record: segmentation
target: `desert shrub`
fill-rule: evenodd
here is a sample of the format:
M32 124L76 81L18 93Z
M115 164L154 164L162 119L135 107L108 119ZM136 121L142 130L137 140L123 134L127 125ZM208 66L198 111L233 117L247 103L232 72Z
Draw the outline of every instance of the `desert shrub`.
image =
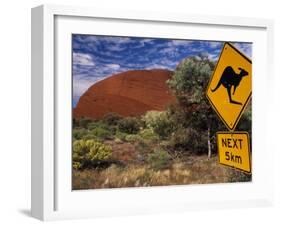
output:
M166 150L169 150L171 146L170 144L170 140L161 140L158 144L160 148L162 148Z
M121 116L116 113L112 112L113 113L109 113L105 114L102 120L102 121L108 125L115 126L118 124L119 120L123 119L122 118L122 116Z
M126 134L125 140L129 142L133 142L132 143L140 141L142 139L140 135L136 134L128 134L127 136Z
M189 144L189 138L187 134L187 129L181 128L182 129L178 129L175 133L173 133L170 139L170 144L173 149L178 150L188 150L190 149Z
M73 134L73 138L76 140L81 139L87 134L87 130L83 128L74 128L72 134Z
M87 126L88 129L91 130L95 129L96 128L106 128L106 125L100 121L93 121L95 122L90 122Z
M88 124L92 122L92 119L85 117L81 117L79 120L79 126L83 128L87 128Z
M91 162L93 166L95 161L101 161L106 160L110 158L112 154L112 150L111 146L107 145L95 140L77 140L73 142L73 168L76 169L81 169L91 165Z
M145 123L146 127L151 129L162 138L164 138L168 137L171 133L173 129L173 126L172 121L171 121L167 112L152 111L149 111L143 116L142 120L146 122Z
M139 132L139 134L142 138L146 140L150 140L154 141L159 140L159 137L152 129L148 128L146 129L144 129Z
M118 128L120 132L122 132L130 134L137 134L140 129L140 123L138 119L134 117L128 117L121 119L118 123Z
M121 141L125 141L126 137L128 134L123 132L120 132L118 129L115 134L115 137L121 140Z
M89 150L88 156L90 160L104 160L108 159L111 155L112 154L112 150L110 146L94 140L87 140L86 142L86 146Z
M79 127L79 119L77 119L73 117L72 124L73 122L73 128L78 127Z
M175 133L173 133L170 140L170 144L173 148L175 150L185 151L189 151L196 154L200 154L204 152L206 153L207 147L207 133L199 133L196 129L190 128L180 128L182 129L178 129Z
M156 170L159 170L167 168L170 166L171 157L168 152L160 148L156 148L153 153L148 154L147 160L151 167Z
M114 140L114 142L118 144L122 144L123 142L124 141L119 138L115 137Z
M83 136L82 137L83 140L89 140L93 139L98 141L102 141L103 139L104 138L100 138L96 136L95 135L90 133L89 131L88 133Z
M115 133L116 129L109 125L104 123L105 122L101 121L102 120L98 121L92 122L88 124L89 134L90 134L89 137L94 136L97 138L102 139L111 139Z
M97 138L106 139L112 138L112 134L111 131L108 130L101 127L96 127L98 128L93 128L95 129L91 130L91 134L97 137Z
M82 168L82 166L80 162L78 161L73 161L73 162L72 166L73 164L73 169L76 169L77 170Z
M141 139L143 140L139 140L135 147L136 147L136 150L141 153L142 153L141 157L142 156L146 153L148 153L152 152L151 148L152 148L150 144L147 142L145 141L147 140Z

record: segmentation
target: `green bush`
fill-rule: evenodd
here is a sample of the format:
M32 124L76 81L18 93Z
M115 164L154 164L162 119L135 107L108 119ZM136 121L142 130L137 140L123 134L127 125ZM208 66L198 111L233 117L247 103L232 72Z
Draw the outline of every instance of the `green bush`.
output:
M140 129L140 125L141 125L138 119L134 117L126 117L128 118L124 118L119 121L118 122L118 128L120 132L122 132L130 134L137 134Z
M96 122L92 122L87 125L87 128L90 130L92 130L96 128L105 128L105 125L99 121L94 121Z
M117 128L117 126L115 125L110 125L100 120L101 121L97 121L89 124L88 127L91 130L93 130L97 128L101 128L108 131L112 134L114 134L116 132Z
M77 169L76 170L83 168L82 167L81 163L77 161L73 161L73 169Z
M170 144L174 150L187 151L197 154L207 153L207 132L203 132L199 133L198 130L191 128L183 128L179 129L172 135L170 140Z
M172 134L170 141L170 145L171 145L173 149L178 150L186 149L190 149L189 145L189 141L190 137L188 135L188 129L180 128L182 129L178 129L175 133Z
M85 140L92 140L93 139L98 141L102 141L103 139L104 138L100 138L96 136L95 135L90 133L89 131L88 133L83 136L82 139Z
M140 135L136 134L128 134L127 136L126 134L125 140L128 142L137 142L141 140L142 139Z
M122 118L122 116L121 116L116 113L112 113L114 112L105 114L102 120L102 121L108 125L115 126L118 124L119 120L123 119Z
M154 141L159 140L159 137L152 129L148 128L146 129L144 129L139 132L139 134L141 137L142 138L146 140L149 140Z
M107 145L95 140L77 140L73 142L73 168L76 169L82 169L90 165L96 161L101 161L106 160L110 158L112 154L112 150L111 146Z
M128 134L126 133L120 132L118 129L115 134L115 137L123 141L125 141L126 137Z
M143 155L143 154L147 153L151 153L152 152L151 148L152 148L150 144L146 140L142 139L140 140L139 140L136 146L135 146L137 150L141 153L142 153L142 157Z
M112 134L111 131L108 130L100 127L96 127L98 128L93 128L95 129L91 130L91 134L97 137L97 138L106 139L112 138Z
M73 128L78 127L79 127L79 119L77 119L73 117L73 121L72 119L73 124Z
M72 134L73 134L73 138L76 140L81 139L87 134L87 130L83 128L74 128Z
M79 120L79 126L86 129L89 123L90 124L92 121L92 119L84 117L81 117Z
M156 170L159 170L167 168L170 166L171 157L168 152L160 148L158 148L154 150L154 152L149 154L147 158L147 160L151 167Z
M151 129L162 138L167 138L172 133L173 129L173 125L172 121L169 117L168 113L166 112L152 111L148 111L142 118L142 119L145 123L146 127Z

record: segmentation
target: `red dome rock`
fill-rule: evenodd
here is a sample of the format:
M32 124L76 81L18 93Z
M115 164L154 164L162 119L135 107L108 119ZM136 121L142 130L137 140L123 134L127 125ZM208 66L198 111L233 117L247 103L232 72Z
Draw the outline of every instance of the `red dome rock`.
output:
M73 113L75 118L79 118L83 116L98 119L102 118L106 113L113 112L123 116L137 116L151 110L156 110L160 111L165 110L166 106L176 101L175 98L171 93L166 83L166 82L171 76L172 72L168 70L156 69L151 70L132 70L113 75L112 76L98 82L93 85L81 96Z

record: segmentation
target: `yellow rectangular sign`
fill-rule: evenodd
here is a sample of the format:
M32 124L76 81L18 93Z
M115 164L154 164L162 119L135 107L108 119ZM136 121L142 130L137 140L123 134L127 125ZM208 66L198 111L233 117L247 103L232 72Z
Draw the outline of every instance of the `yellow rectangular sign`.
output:
M218 132L217 135L217 142L219 158L219 162L220 164L235 168L248 173L251 173L251 168L250 149L250 145L249 136L247 132L232 132L234 133L226 132Z

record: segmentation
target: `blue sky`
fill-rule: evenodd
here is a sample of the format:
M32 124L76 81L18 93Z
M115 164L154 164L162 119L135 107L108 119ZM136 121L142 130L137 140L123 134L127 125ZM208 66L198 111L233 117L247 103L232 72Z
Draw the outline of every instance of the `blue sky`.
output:
M186 57L203 53L208 56L211 60L217 60L224 42L188 40L181 40L150 38L126 37L101 36L91 35L72 34L72 40L73 60L72 64L73 70L73 106L75 107L81 95L92 85L96 82L117 73L129 70L146 69L154 69L158 68L165 69L174 70L179 62ZM252 45L245 43L234 43L235 46L251 58Z

